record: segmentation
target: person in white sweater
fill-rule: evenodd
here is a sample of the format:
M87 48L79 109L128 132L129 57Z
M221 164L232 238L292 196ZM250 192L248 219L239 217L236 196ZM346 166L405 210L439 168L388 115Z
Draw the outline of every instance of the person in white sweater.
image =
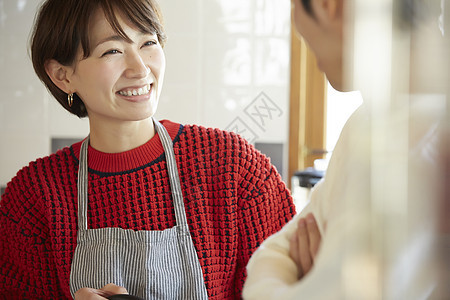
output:
M441 121L445 116L445 99L420 95L411 98L404 109L399 109L383 121L377 120L378 116L366 102L348 119L335 148L325 176L312 190L309 204L289 223L279 232L267 239L253 255L247 267L248 276L243 291L243 298L248 300L257 299L434 299L436 285L439 280L435 266L434 245L435 211L432 202L439 197L439 158ZM347 90L343 74L345 2L350 0L292 0L293 10L292 14L296 29L316 55L319 66L335 89L343 91ZM402 161L386 171L386 178L380 178L380 170L375 164L380 157L394 156L401 150L405 155ZM402 192L408 195L406 203L391 203L399 209L378 207L384 205L373 201L383 192L394 198ZM373 150L379 146L381 129L373 128L381 124L386 130L388 136L381 136L384 141L392 142L385 147L381 156ZM379 182L394 177L395 172L406 176L380 187ZM407 137L401 124L407 124Z

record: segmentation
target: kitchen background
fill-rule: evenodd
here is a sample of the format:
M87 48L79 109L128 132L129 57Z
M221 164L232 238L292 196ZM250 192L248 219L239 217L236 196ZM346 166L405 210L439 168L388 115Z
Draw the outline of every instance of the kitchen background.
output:
M165 17L166 28L169 39L165 48L167 63L166 77L157 117L184 123L194 123L238 132L270 156L286 181L287 158L290 39L290 0L159 0ZM40 0L0 0L0 137L0 187L4 187L22 166L35 159L49 154L56 148L83 138L88 134L87 120L80 120L66 112L52 99L34 74L27 51L28 38L35 12ZM392 269L400 274L409 274L423 262L424 254L433 244L421 231L410 230L418 224L413 214L423 217L422 203L438 206L437 199L426 197L415 206L405 206L408 194L398 187L403 177L397 172L387 172L384 166L393 160L398 166L406 155L389 155L390 160L381 160L386 152L380 151L373 157L381 162L373 176L378 179L373 186L375 193L371 201L373 209L359 214L352 228L363 228L360 234L343 243L342 256L347 264L345 268L335 270L339 274L346 269L344 285L358 299L369 296L367 285L353 285L363 279L354 275L365 274L375 296L381 290L378 280L390 279L384 272ZM362 8L357 29L372 29L376 35L356 36L360 51L361 64L357 64L355 79L364 80L370 91L380 99L380 82L390 84L388 76L373 77L373 70L385 64L367 59L363 54L385 49L380 40L402 47L404 40L385 34L383 26L371 26L370 13L385 15L386 3L408 3L404 1L357 0ZM328 119L327 149L332 149L342 126L348 116L361 101L357 93L349 102L348 95L329 92L328 97L328 115L339 119L337 123ZM448 225L446 221L441 243L442 253L435 262L427 265L428 269L442 267L443 283L448 282ZM404 282L392 281L394 289L405 285L411 276L403 276ZM388 137L383 137L377 142L388 149L390 145ZM426 69L415 69L425 76L417 77L426 80L430 73ZM419 274L431 278L437 274L433 269ZM424 55L419 63L425 66L433 57ZM448 210L437 208L444 221ZM398 253L401 258L399 266L392 265ZM448 1L440 2L450 16ZM431 188L435 184L424 180L423 187ZM388 61L388 66L400 66L398 61ZM381 24L389 23L390 18L380 18ZM421 44L427 36L419 36L416 40ZM391 70L382 67L380 75ZM448 66L447 56L443 57L444 66ZM344 113L336 114L348 103ZM388 24L388 33L392 31L392 24ZM394 70L408 71L402 66ZM443 78L448 79L448 74L444 71ZM392 226L394 218L399 226ZM364 249L374 250L365 254ZM448 102L449 90L445 90ZM378 231L374 224L381 225ZM365 80L372 77L379 80ZM330 131L337 133L330 137ZM421 258L414 264L416 257ZM400 193L404 198L396 197ZM344 101L337 98L348 98Z
M192 123L237 132L270 156L285 180L287 160L290 39L290 0L160 0L168 41L165 47L167 66L163 90L156 118L173 120L182 123ZM4 187L20 168L39 157L46 156L56 149L84 138L88 133L87 119L79 119L65 111L47 92L34 73L28 53L28 38L36 10L41 0L0 0L0 87L2 91L0 98L0 186Z

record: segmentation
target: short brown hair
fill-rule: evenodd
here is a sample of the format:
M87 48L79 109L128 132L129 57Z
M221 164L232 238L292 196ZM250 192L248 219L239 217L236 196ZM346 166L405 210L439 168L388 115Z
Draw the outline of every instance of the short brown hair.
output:
M47 0L42 5L36 17L30 41L31 58L35 72L50 92L65 109L81 118L87 116L86 108L80 98L75 93L72 108L68 104L67 99L68 95L57 87L48 76L45 69L46 62L53 59L64 65L69 66L75 62L80 44L85 58L90 55L89 26L89 21L98 8L102 9L108 22L116 33L128 41L130 40L121 27L115 14L119 12L141 31L146 33L157 34L159 42L163 46L166 40L166 36L163 28L161 11L155 0Z

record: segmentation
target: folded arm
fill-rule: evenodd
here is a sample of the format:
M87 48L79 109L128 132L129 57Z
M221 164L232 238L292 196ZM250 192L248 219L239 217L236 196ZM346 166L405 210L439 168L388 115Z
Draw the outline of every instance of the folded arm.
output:
M310 203L292 220L284 226L282 230L268 238L252 256L247 267L248 276L244 288L243 298L248 299L279 299L282 294L288 292L289 287L298 282L298 280L311 270L313 262L317 254L321 236L325 224L323 216L323 209L319 206L323 204L313 198L318 196L321 192L315 191L316 195L312 198ZM308 225L310 225L310 230L314 232L310 243L308 232Z

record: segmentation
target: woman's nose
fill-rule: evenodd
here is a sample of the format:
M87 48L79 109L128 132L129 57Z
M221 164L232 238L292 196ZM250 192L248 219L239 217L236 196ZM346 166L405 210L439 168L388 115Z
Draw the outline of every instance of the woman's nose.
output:
M150 68L145 62L143 58L137 53L132 53L134 54L129 54L127 58L127 67L125 71L125 76L131 78L144 78L150 74Z

